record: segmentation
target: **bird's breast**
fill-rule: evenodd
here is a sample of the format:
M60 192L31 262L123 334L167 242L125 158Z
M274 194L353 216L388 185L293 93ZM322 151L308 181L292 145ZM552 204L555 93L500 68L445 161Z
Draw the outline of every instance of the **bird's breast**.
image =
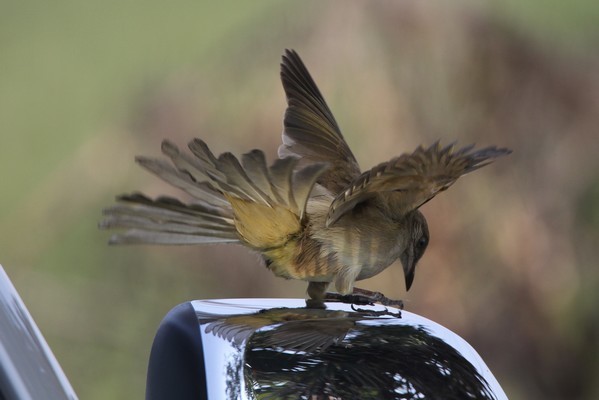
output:
M277 276L289 279L296 279L310 281L331 282L338 272L339 264L335 255L331 253L323 253L322 244L308 236L303 236L288 241L285 245L265 251L263 254L266 259L268 268Z

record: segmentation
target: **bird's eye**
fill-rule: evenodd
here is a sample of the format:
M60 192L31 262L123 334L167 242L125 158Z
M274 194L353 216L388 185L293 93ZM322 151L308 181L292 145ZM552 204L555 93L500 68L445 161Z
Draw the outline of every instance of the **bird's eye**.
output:
M428 244L428 238L424 236L422 236L418 241L417 246L420 248L425 248Z

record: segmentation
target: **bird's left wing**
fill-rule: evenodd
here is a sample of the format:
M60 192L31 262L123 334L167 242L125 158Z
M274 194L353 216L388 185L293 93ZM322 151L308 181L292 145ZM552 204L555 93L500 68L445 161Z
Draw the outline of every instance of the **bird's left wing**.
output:
M287 97L288 107L285 113L284 120L283 142L278 151L281 158L289 156L300 158L300 164L313 163L325 163L329 165L329 169L319 177L317 182L335 194L339 193L343 188L360 175L359 165L344 138L332 113L307 69L296 52L288 49L283 57L281 68L281 79Z
M355 180L342 192L335 199L330 206L326 222L327 226L334 224L337 220L350 211L357 205L378 195L393 194L394 200L393 204L398 214L405 214L419 207L450 186L461 176L491 163L495 158L509 154L511 150L493 146L475 150L473 145L454 150L454 145L443 147L437 142L428 148L419 147L411 154L407 153L379 165L364 173Z

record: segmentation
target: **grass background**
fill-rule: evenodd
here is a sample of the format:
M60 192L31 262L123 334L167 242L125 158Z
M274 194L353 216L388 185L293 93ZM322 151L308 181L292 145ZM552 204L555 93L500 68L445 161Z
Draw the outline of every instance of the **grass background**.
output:
M279 142L285 104L277 73L283 48L296 48L313 74L363 168L437 139L509 146L515 154L467 178L423 208L431 228L431 246L420 263L413 291L404 294L402 270L396 265L361 285L407 301L407 308L442 323L471 342L487 362L511 399L596 398L599 392L596 380L599 336L597 246L599 242L598 82L599 4L589 1L548 1L443 2L273 1L177 2L135 1L79 2L3 2L0 17L0 258L81 399L142 398L149 347L161 318L173 305L195 298L228 297L303 297L305 284L276 279L243 248L219 246L200 248L137 247L116 248L105 245L109 234L96 230L101 211L118 193L140 190L153 195L172 191L134 165L134 154L158 155L160 142L166 136L182 145L195 136L204 137L217 153L228 150L238 154L259 146L273 159Z

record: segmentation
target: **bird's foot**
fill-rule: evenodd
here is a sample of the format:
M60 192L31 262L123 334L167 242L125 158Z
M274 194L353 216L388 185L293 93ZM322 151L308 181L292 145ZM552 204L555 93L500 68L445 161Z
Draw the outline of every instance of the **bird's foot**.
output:
M368 315L369 316L392 316L396 318L402 318L402 314L401 311L394 312L387 309L387 307L384 307L384 310L377 310L379 311L357 308L356 308L354 304L350 304L353 311Z
M405 308L404 307L404 303L402 300L398 300L390 299L380 292L371 291L366 289L354 288L352 295L359 295L370 299L374 303L378 303L385 306L394 307L401 309Z
M349 294L343 295L338 293L332 292L326 292L324 299L325 301L334 302L338 302L355 305L374 305L374 301L369 297L358 294Z
M403 301L390 299L385 296L381 293L358 288L354 288L352 294L342 295L343 294L329 292L325 293L325 301L334 301L357 305L373 305L376 303L386 306L400 308L398 309L403 309L404 305Z

